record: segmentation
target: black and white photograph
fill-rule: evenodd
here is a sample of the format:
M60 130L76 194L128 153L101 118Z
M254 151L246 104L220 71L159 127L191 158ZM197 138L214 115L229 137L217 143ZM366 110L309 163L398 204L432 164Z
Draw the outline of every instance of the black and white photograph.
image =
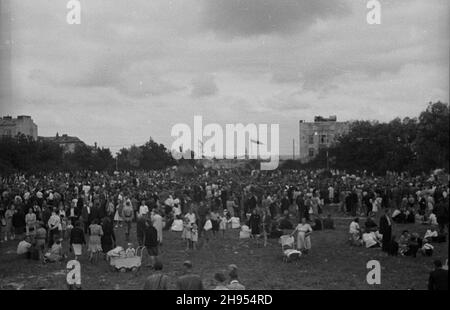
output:
M314 290L367 291L448 290L449 176L449 134L450 2L446 0L0 0L0 291L73 290L161 290L174 291L166 305L194 305L205 308L215 305L271 305L283 299L271 291Z

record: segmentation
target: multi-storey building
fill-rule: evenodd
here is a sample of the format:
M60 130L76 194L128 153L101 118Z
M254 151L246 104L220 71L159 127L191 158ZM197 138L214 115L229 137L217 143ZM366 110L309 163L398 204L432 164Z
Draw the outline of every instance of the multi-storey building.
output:
M35 124L30 116L21 115L16 118L12 118L11 116L5 116L0 119L0 136L9 136L14 137L20 134L31 137L36 141L38 137L38 128L36 124Z
M337 137L346 133L349 131L349 122L337 122L337 116L332 116L325 118L320 116L316 116L313 122L306 122L302 120L299 123L299 148L300 160L303 162L307 162L316 157L321 149L330 147L334 143L336 142Z

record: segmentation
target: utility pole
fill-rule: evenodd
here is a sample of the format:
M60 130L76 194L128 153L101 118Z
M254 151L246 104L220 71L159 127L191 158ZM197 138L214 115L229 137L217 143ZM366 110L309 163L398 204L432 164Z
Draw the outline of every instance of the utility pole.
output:
M301 140L302 142L301 137L301 125L303 122L301 119L299 122L299 147L298 145L299 149L299 160L301 164Z

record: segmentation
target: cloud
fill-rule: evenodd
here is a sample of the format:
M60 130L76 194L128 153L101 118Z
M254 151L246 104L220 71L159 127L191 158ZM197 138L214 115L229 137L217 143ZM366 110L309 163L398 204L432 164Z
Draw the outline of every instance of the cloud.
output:
M300 90L291 90L278 93L271 97L266 100L264 104L268 109L276 111L290 111L307 110L312 108L311 102L317 101L313 93Z
M287 34L296 32L298 30L304 30L319 19L323 18L341 16L349 12L349 7L339 0L333 1L325 0L231 0L204 0L204 10L202 16L204 25L218 34L227 37L248 37L269 34Z
M194 98L198 98L214 96L218 93L218 88L215 82L214 76L207 74L209 75L204 75L196 77L192 82L193 87L191 92L191 96Z

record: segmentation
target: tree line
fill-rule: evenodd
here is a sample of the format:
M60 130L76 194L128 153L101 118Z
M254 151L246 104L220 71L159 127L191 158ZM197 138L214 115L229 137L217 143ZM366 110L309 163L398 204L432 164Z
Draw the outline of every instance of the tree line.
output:
M62 147L53 141L35 140L24 135L19 135L15 137L4 136L0 138L0 175L6 175L18 172L35 173L39 172L87 170L98 171L128 170L133 169L147 170L162 169L176 164L169 151L162 144L158 144L150 138L148 142L141 146L135 146L121 149L115 159L109 148L99 148L82 144L75 147L74 151L70 153L64 152Z
M375 121L356 121L351 123L349 132L339 137L336 143L330 147L321 149L317 157L307 164L301 164L297 161L289 161L284 164L283 168L317 168L344 169L348 171L365 171L383 174L387 171L419 173L442 168L448 171L449 165L449 105L441 102L430 103L425 110L416 118L397 118L387 123L383 123Z
M291 160L285 162L281 165L282 169L322 168L343 169L350 171L365 171L383 174L387 171L408 172L418 173L440 168L449 169L449 105L441 102L431 103L417 118L397 118L387 123L375 121L358 121L352 122L349 132L337 139L337 143L326 149L321 149L315 159L306 164ZM162 144L157 143L151 138L145 144L121 149L115 158L112 155L110 149L93 147L85 145L77 145L73 153L64 153L63 149L55 142L32 139L23 135L13 137L0 137L0 175L18 172L31 172L91 170L97 171L114 170L158 170L180 164L194 166L193 160L186 159L174 160L169 150Z

